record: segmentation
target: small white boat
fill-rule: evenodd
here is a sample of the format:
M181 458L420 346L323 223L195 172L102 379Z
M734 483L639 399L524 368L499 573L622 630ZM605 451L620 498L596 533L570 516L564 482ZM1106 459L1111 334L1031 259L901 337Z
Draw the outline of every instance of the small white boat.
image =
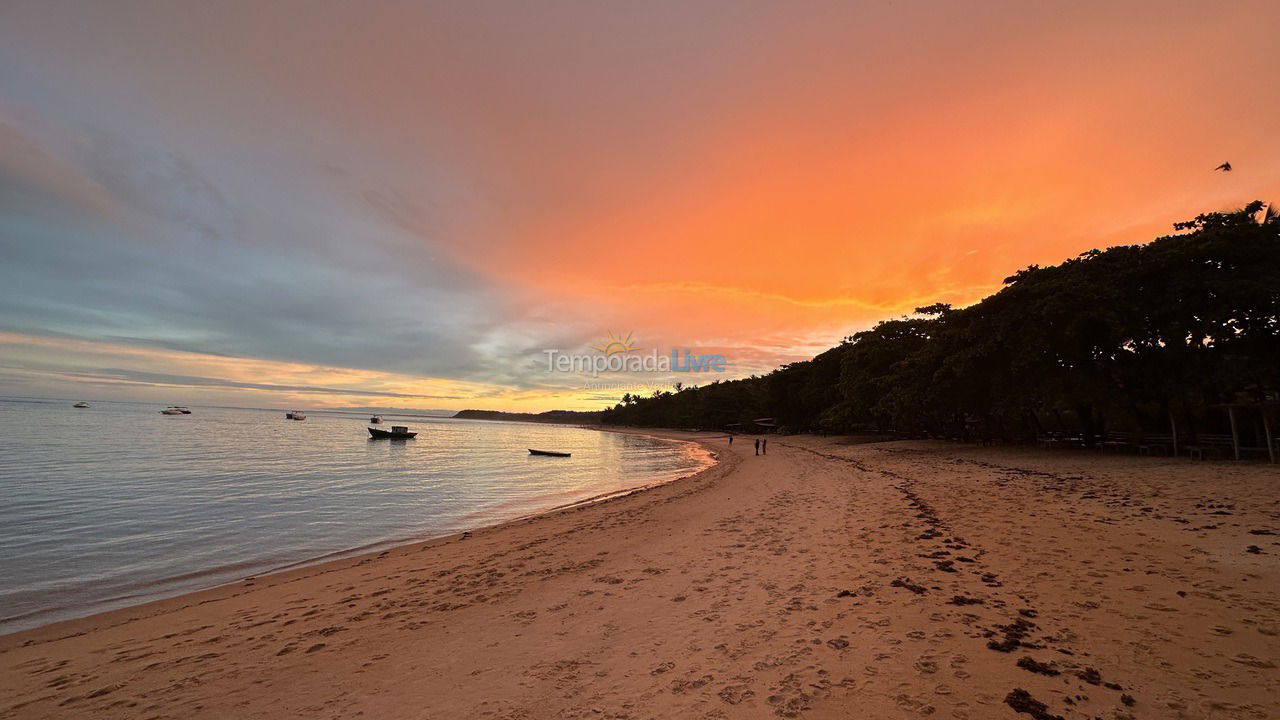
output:
M286 418L293 420L301 421L306 419L306 415L301 411L293 411L286 413Z
M369 419L369 423L374 424L382 424L383 420L382 416L378 415L374 415Z
M161 414L170 415L180 415L189 414L189 412L185 414L182 410L175 407L170 407L163 410L159 411Z
M86 402L81 401L74 404L73 407L76 408L88 408L91 406Z
M180 414L188 415L193 413L189 409L183 406L169 406L168 409L175 410Z

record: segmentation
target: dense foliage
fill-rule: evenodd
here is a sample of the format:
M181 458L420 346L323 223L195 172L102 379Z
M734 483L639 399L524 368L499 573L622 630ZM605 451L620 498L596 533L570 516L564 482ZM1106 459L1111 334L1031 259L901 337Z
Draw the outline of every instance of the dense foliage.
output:
M1280 219L1254 202L1238 212L1205 214L1174 227L1181 232L1143 245L1093 250L1053 267L1032 266L1009 277L999 292L963 310L940 304L917 309L914 316L882 322L808 361L786 365L768 375L639 397L628 396L601 416L604 423L720 429L769 417L787 431L883 431L911 434L1027 437L1051 423L1091 434L1169 423L1171 416L1198 423L1217 402L1273 397L1280 384Z

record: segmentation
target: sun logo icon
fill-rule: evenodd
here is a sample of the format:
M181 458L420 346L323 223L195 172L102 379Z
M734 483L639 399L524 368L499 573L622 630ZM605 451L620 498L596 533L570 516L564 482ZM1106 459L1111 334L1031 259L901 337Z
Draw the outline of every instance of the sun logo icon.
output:
M607 356L622 353L628 353L637 349L632 340L633 333L629 333L624 337L620 335L616 335L610 330L607 338L603 339L597 344L589 346Z

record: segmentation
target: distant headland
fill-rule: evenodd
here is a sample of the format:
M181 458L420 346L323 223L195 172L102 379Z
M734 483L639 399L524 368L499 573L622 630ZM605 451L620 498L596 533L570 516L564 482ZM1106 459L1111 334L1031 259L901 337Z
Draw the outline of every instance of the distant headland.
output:
M601 412L593 412L556 410L539 413L525 413L467 409L458 412L451 417L455 419L464 419L521 422L555 423L568 424L599 424Z

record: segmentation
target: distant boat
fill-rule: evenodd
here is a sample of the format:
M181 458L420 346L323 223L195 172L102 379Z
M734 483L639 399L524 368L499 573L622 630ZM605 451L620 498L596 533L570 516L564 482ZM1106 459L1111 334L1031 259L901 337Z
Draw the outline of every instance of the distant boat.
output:
M184 413L181 409L174 407L170 407L163 410L159 411L161 414L170 415L180 415L189 414L189 411Z
M192 411L187 408L183 406L171 406L167 409L176 410L180 414L192 414Z
M529 449L528 452L532 455L562 457L570 457L571 453L553 451L549 451L533 449Z
M302 421L306 419L305 413L301 411L292 411L285 414L287 419Z
M91 406L86 402L81 401L74 404L73 407L76 408L88 408Z
M392 426L391 431L373 428L366 428L373 439L410 439L415 437L419 433L409 431L408 426Z
M369 423L374 424L382 424L383 420L382 416L378 415L374 415L369 419Z

